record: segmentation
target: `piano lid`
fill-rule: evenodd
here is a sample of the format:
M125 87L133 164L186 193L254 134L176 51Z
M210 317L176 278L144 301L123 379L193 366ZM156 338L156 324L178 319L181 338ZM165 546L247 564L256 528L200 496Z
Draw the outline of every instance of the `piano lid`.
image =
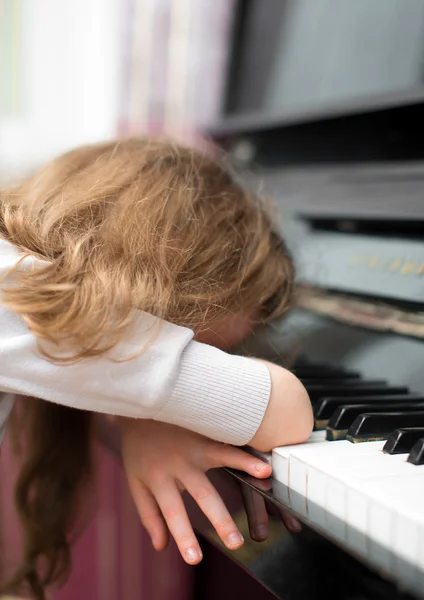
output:
M296 221L289 221L285 231L285 236L296 265L299 288L298 306L358 326L387 331L393 331L405 335L424 338L424 238L421 229L421 222L415 222L418 227L404 227L398 220L386 221L384 230L378 221L375 231L370 221L304 218ZM366 234L362 229L365 223Z
M398 237L370 235L313 229L300 240L292 241L288 233L289 246L292 250L298 270L299 283L339 292L358 295L377 300L385 300L404 305L412 305L415 310L424 309L424 240L410 239ZM392 232L396 233L396 223Z
M424 308L424 163L371 166L362 165L291 168L267 168L255 172L242 170L243 179L251 189L272 198L276 202L280 216L284 217L281 227L297 266L300 283L331 291L368 297L372 299L412 305L414 311Z
M298 281L303 291L299 303L303 307L356 325L397 332L424 338L424 164L373 167L359 166L267 170L260 173L261 191L275 199L283 217L282 230L297 267ZM258 190L258 172L254 180Z
M322 219L363 219L385 221L397 219L404 221L424 221L424 162L418 163L398 163L374 165L369 164L327 165L285 168L281 166L275 168L255 169L251 167L242 170L242 177L252 189L269 196L284 210Z

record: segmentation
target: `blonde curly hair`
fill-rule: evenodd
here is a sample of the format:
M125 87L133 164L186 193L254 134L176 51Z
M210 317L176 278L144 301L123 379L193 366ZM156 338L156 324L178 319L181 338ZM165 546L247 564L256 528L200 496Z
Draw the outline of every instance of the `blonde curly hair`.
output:
M72 350L69 360L79 360L105 353L121 340L139 310L194 330L197 335L227 315L254 312L261 323L281 314L290 306L294 279L293 265L281 239L275 232L264 202L241 187L222 162L166 140L128 139L79 148L59 157L18 186L0 192L0 237L13 243L24 255L33 255L46 261L45 266L35 270L14 269L3 286L2 302L23 318L40 343L40 349L50 359L55 359L51 344L65 342ZM17 485L16 502L25 533L24 561L7 588L28 587L35 598L44 599L44 587L66 575L70 564L69 535L73 527L77 492L90 473L90 414L34 399L25 409L27 452Z

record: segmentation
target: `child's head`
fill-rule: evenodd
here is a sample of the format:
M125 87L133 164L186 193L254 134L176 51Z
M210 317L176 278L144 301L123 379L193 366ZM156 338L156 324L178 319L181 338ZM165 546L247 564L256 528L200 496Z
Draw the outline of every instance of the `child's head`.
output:
M64 338L73 344L79 357L96 354L115 344L138 308L174 323L190 327L197 333L230 315L246 314L259 321L281 314L289 304L293 281L292 264L281 241L273 231L270 218L262 202L239 186L221 164L192 150L164 141L132 139L76 149L60 157L11 192L0 197L0 235L10 240L22 250L46 259L50 262L41 274L23 276L6 297L8 305L23 316L38 338L49 340Z
M16 272L4 292L4 302L21 316L40 340L55 341L64 340L71 345L75 357L81 358L102 353L120 340L138 308L172 322L192 328L199 340L223 346L240 340L252 324L264 322L283 313L290 303L294 279L292 263L280 238L274 233L271 220L262 202L239 186L222 164L189 149L164 141L133 139L81 148L58 158L16 188L0 193L0 237L11 241L23 252L47 260L46 267L36 272ZM42 598L42 588L65 572L69 563L68 538L78 487L86 476L89 463L89 414L43 402L34 404L29 412L28 455L17 486L17 503L26 534L25 562L13 583L27 582L38 598ZM71 437L77 439L78 453L69 450ZM44 559L43 578L37 571L40 558Z

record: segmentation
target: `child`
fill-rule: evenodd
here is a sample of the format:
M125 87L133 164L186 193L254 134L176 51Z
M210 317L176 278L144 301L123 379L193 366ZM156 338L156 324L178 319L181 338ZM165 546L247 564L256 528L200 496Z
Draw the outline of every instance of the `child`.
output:
M65 574L69 565L69 542L79 490L90 474L91 411L124 417L120 420L124 463L134 501L157 549L165 546L168 527L186 561L195 565L202 557L179 494L185 487L211 521L228 547L238 548L243 539L205 473L211 467L228 466L244 470L252 475L268 477L270 468L234 446L248 444L260 450L306 440L312 428L311 404L302 385L290 372L273 364L227 354L223 350L240 340L255 326L282 314L290 306L294 269L281 240L272 230L270 218L259 200L239 187L222 165L193 151L162 141L135 139L77 149L52 162L21 185L0 194L0 275L2 283L2 305L0 309L0 390L6 392L0 404L0 429L12 406L12 395L18 393L52 402L24 401L26 459L17 484L16 501L25 532L25 560L12 582L15 587L26 582L36 598L43 598L43 588Z

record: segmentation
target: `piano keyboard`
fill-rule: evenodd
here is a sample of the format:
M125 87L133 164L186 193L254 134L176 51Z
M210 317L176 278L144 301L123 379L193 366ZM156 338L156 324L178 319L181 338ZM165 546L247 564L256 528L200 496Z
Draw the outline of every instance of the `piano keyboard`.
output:
M294 370L309 392L315 415L315 430L307 442L299 445L275 448L272 453L259 455L273 465L273 479L283 485L274 485L273 493L302 518L371 565L387 574L407 589L420 595L424 595L424 396L413 394L404 386L389 385L384 381L364 381L357 372L320 365L299 366Z

